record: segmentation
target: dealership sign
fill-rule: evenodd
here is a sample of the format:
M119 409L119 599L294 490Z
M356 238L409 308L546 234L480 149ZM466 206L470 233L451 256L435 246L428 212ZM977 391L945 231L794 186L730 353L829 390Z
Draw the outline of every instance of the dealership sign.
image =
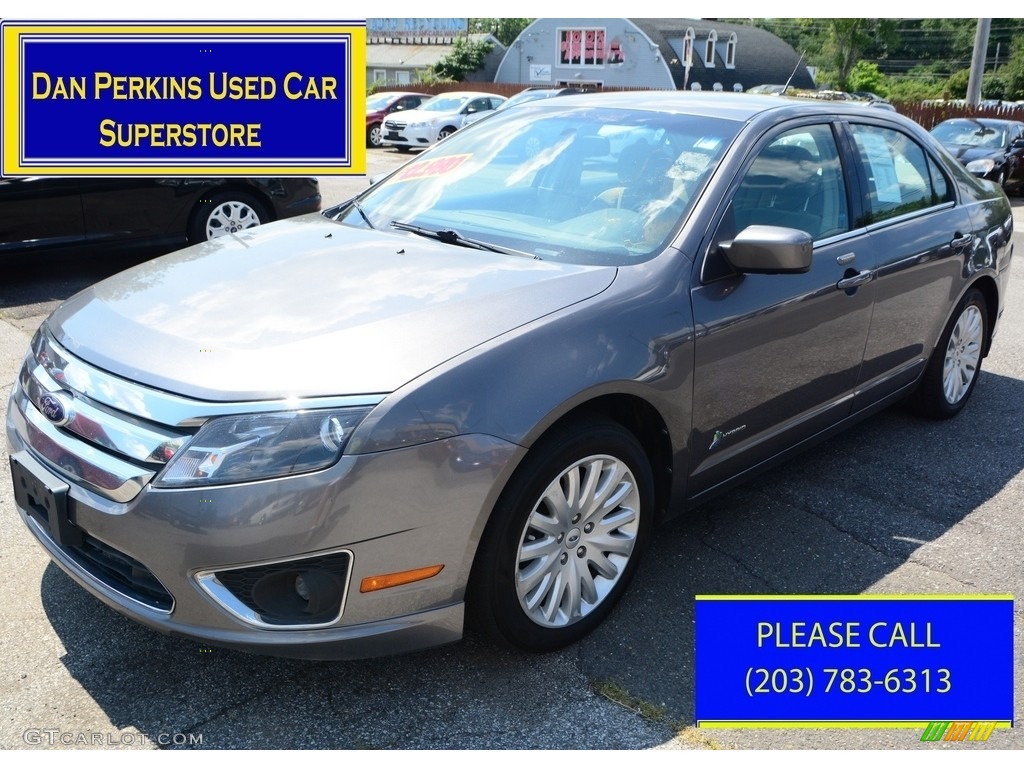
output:
M2 176L159 174L166 175L298 175L363 174L365 170L362 116L365 100L365 22L158 23L0 22L3 95L1 104Z

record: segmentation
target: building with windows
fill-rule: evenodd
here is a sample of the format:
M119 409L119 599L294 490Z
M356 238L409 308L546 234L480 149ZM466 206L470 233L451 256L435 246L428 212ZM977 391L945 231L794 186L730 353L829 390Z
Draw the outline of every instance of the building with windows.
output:
M703 19L541 18L528 25L508 49L497 70L495 81L542 87L569 86L741 91L758 85L790 83L793 87L814 88L813 80L802 59L790 45L772 33L750 26Z
M376 84L389 86L414 84L419 81L419 75L451 52L456 37L466 36L466 19L422 18L367 18L367 34L366 57L367 85ZM492 82L506 49L496 38L489 34L468 34L469 40L487 41L492 47L482 68L466 76L466 82Z

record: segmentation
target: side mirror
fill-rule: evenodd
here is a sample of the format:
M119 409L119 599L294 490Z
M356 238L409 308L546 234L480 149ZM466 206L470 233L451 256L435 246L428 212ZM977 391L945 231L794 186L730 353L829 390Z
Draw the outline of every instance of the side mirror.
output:
M1014 139L1011 143L1011 149L1024 149L1024 137L1019 137Z
M801 230L767 225L751 225L738 234L731 243L721 245L726 259L735 270L743 273L764 274L805 273L810 270L813 248L811 235Z

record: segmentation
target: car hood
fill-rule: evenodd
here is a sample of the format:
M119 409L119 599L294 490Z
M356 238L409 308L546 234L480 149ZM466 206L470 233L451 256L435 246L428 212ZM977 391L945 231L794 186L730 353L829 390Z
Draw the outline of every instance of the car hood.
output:
M446 119L459 114L461 107L447 111L435 111L414 109L391 113L388 118L408 123L413 121L418 122L425 122L436 119Z
M962 163L966 164L974 160L990 158L994 160L998 160L1002 158L1004 154L1003 150L988 148L973 147L962 145L945 145L952 155Z
M616 269L559 264L442 244L414 234L353 229L313 213L211 241L140 265L99 283L69 299L47 321L52 334L70 352L107 371L150 386L199 399L218 401L389 392L462 352L542 316L598 294L612 283Z

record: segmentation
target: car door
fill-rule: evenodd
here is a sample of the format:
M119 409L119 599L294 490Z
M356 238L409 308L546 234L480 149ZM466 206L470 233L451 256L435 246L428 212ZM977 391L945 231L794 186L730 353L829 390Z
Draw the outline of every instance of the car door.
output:
M491 101L488 97L479 97L471 100L467 105L462 108L459 118L459 128L471 122L468 118L479 118L480 114L492 110Z
M694 497L849 416L869 327L873 293L867 232L852 226L848 172L832 125L820 122L784 130L763 140L735 186L711 238L690 296L696 325L690 493ZM737 274L724 259L723 250L738 233L751 224L784 226L809 232L814 242L811 268L804 274Z
M416 109L422 104L425 99L422 95L411 95L402 98L397 102L392 111L406 111Z
M1024 123L1014 122L1010 124L1009 135L1008 162L1010 166L1007 173L1008 184L1018 185L1024 182Z
M921 374L962 282L965 259L973 248L973 227L969 209L956 203L953 184L924 146L899 127L864 122L847 124L859 161L858 170L864 192L859 218L868 230L870 265L875 274L875 306L866 346L855 409L866 407L912 383Z
M85 237L79 179L75 178L53 177L28 177L24 178L0 178L0 254L22 251L80 245Z
M86 235L90 244L126 243L132 241L151 241L155 244L176 242L185 243L187 215L199 191L209 184L208 180L140 177L98 177L82 179L81 186Z

